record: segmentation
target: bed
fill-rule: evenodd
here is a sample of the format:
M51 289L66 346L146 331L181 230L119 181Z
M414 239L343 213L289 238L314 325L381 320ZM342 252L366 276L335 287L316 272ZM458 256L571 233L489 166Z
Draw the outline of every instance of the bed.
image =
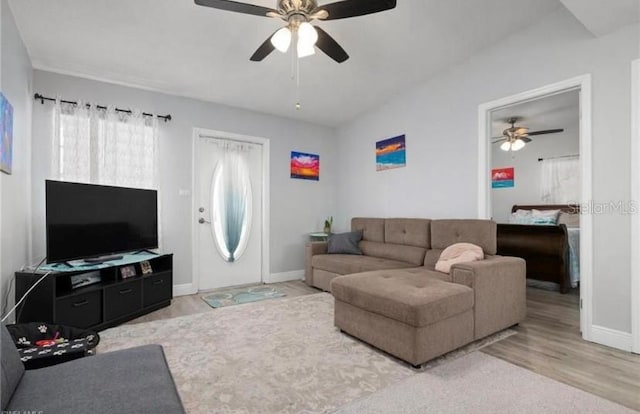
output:
M572 203L563 205L513 205L512 213L521 210L538 210L542 211L555 210L561 210L561 215L557 225L511 224L497 224L497 253L501 255L521 257L526 260L528 279L555 283L559 285L561 294L567 293L571 287L577 287L579 280L579 248L580 232L579 226L570 225L579 220L580 207Z

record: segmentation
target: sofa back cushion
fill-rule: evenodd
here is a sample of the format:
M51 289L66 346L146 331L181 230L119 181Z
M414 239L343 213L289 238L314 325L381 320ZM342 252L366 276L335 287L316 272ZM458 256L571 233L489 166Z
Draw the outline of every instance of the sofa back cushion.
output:
M383 243L366 241L362 241L359 246L363 254L369 256L408 263L418 266L423 266L426 249L419 247L402 245L387 243Z
M385 229L384 233L385 239L385 243L419 247L426 249L430 248L430 224L431 220L427 219L413 219L394 218L385 220Z
M2 403L1 411L6 410L7 406L25 371L23 364L20 359L17 349L9 332L4 324L0 328L0 345L1 375L0 379L1 387L1 392L0 396Z
M351 223L351 231L363 231L363 241L379 242L382 243L385 241L385 219L379 218L352 218Z
M431 223L431 248L438 250L442 250L456 243L472 243L481 247L486 255L496 255L497 245L497 226L495 222L491 220L463 219L457 220L449 219L447 220L433 220Z

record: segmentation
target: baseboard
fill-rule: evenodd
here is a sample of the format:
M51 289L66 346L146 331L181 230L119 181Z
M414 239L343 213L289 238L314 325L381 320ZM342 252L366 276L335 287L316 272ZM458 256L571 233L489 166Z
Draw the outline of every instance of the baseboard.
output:
M297 270L293 271L278 273L273 273L265 277L264 283L274 283L290 281L296 280L300 280L304 278L304 270Z
M591 332L591 341L603 345L629 352L631 352L633 342L631 333L624 332L608 328L595 325L592 325Z
M189 295L197 293L197 289L195 287L192 283L187 283L189 284L174 285L173 288L173 295L174 297L178 296L182 296Z

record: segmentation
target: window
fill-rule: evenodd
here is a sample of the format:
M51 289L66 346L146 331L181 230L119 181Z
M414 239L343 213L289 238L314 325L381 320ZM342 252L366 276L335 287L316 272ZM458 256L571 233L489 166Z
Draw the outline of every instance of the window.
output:
M53 177L59 180L152 189L158 189L157 159L158 155L157 122L155 118L143 115L137 111L130 114L116 111L113 107L105 110L90 108L81 103L77 105L58 103L54 116Z

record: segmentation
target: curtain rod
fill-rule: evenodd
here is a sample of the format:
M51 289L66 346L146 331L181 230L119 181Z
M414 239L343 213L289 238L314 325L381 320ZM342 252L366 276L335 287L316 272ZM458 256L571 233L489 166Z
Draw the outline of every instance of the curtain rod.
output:
M572 154L570 155L566 155L553 157L543 158L538 158L539 163L540 162L546 160L557 159L568 158L579 157L579 154Z
M56 101L56 99L44 96L38 93L34 94L34 99L40 101L43 105L45 101ZM169 114L167 115L156 115L158 119L162 119L167 122L172 120L172 116ZM126 109L115 108L115 111L125 113L131 114L133 111ZM74 105L78 105L77 101L60 100L60 102ZM103 110L105 110L108 108L106 106L96 105L96 108ZM146 113L141 114L144 116L154 116L153 114L144 112ZM91 106L90 104L87 104L87 108Z

